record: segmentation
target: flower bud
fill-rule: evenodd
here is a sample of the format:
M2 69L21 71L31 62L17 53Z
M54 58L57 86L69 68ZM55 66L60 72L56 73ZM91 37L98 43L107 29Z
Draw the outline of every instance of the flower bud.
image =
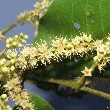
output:
M15 40L16 40L20 37L17 35L14 36Z
M20 43L19 42L17 46L19 47L22 47L22 44Z
M6 99L7 97L7 95L6 94L2 94L1 97L2 99Z
M9 44L10 42L9 38L8 40L7 38L6 43Z
M16 52L12 52L10 56L11 58L15 58L17 55L17 53Z
M24 43L26 43L26 40L22 39L20 40Z
M6 48L10 48L12 46L10 44L6 44Z
M11 66L11 71L14 71L15 69L15 67L13 66Z
M8 104L6 107L6 110L12 110L12 109Z
M73 45L69 43L66 45L67 50L68 49L72 49L73 47Z
M8 67L3 66L1 69L2 72L5 73L9 73L9 71Z
M24 36L24 35L21 31L20 36Z
M4 65L6 61L6 59L1 59L0 62L0 66Z
M13 42L12 44L15 48L17 46L17 42Z
M14 58L13 60L12 58L10 61L11 64L14 64L15 62Z
M26 39L28 38L28 35L24 35L23 38Z
M10 44L13 40L12 38L9 38L9 39Z

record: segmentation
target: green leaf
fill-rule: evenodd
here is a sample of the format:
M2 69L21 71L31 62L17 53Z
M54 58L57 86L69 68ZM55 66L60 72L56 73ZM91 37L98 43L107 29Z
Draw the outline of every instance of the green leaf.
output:
M84 32L90 34L95 38L101 39L102 38L110 31L110 21L109 23L110 15L110 8L109 3L110 5L110 0L54 0L45 16L41 19L39 29L38 34L34 41L35 44L35 41L39 42L41 38L49 43L50 43L53 38L54 40L55 36L61 37L60 36L60 34L65 37L70 38L72 34L75 38L75 36L80 34L80 32ZM50 38L51 36L51 40Z
M109 3L110 5L110 0L54 0L50 7L49 8L48 12L45 15L40 21L39 30L38 29L38 34L34 40L33 44L35 45L36 40L39 44L40 40L40 39L45 40L49 45L51 42L51 40L55 39L56 35L58 37L65 37L70 38L71 36L74 37L77 35L80 35L81 32L86 32L84 33L92 34L92 37L95 39L101 39L105 37L108 33L110 28L110 21L109 23L110 15L110 8ZM75 68L73 67L72 73L74 73L80 76L81 70L83 70L85 66L90 67L90 64L91 66L93 62L91 58L90 60L81 63L75 67ZM65 70L63 67L64 71L66 71L66 67ZM58 72L59 76L61 73ZM53 74L57 74L55 73L53 72Z
M54 110L54 109L49 103L39 96L34 94L31 94L31 97L32 101L36 102L33 104L35 104L35 108L37 108L37 110L45 110L43 109L48 110Z
M35 108L35 110L54 110L54 109L49 103L39 96L35 94L30 93L32 94L30 94L31 100L31 102L34 102ZM15 108L17 108L17 106L12 110L19 110Z

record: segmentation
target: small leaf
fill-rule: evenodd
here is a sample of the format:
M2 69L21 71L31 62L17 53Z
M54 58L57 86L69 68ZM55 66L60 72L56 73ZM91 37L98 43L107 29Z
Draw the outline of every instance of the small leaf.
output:
M30 93L31 101L32 102L34 102L35 108L35 110L54 110L54 109L49 103L39 96L35 94ZM14 107L14 109L12 110L18 110L17 107L18 106Z
M36 108L38 109L36 110L54 110L54 109L49 103L39 96L35 94L30 94L31 96L31 100L34 101L35 107Z

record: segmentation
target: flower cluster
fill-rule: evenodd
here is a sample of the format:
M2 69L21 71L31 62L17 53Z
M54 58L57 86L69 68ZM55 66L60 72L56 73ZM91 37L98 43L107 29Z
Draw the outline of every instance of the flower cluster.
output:
M77 36L76 38L72 38L68 40L67 39L62 37L63 38L57 38L57 36L55 40L52 40L52 42L49 47L45 41L41 41L41 44L36 43L36 47L32 47L34 46L32 44L30 47L27 45L25 45L23 49L20 51L19 60L21 62L20 64L22 68L23 66L23 69L27 67L27 63L25 59L27 57L29 57L29 61L32 67L37 65L37 62L41 61L41 63L46 65L46 63L51 63L51 60L57 60L57 62L60 58L60 61L63 57L65 58L70 57L70 58L75 55L83 56L87 52L92 50L92 47L89 47L88 44L91 43L92 39L90 34L87 38L87 36L88 35L84 34L83 33L81 37ZM84 39L83 41L81 40Z
M22 33L19 34L21 35L16 35L12 38L10 38L10 37L6 39L6 49L3 49L6 51L1 52L0 65L0 80L6 78L4 79L9 79L13 74L15 69L15 65L17 62L17 55L18 53L16 49L14 48L20 47L23 45L20 43L26 43L26 38L27 40L28 36ZM3 53L4 52L6 53Z
M42 40L40 44L36 43L36 47L32 47L34 46L32 44L29 48L29 46L24 46L24 47L20 52L19 58L20 64L20 66L24 69L28 67L26 66L34 67L39 64L38 63L38 62L42 62L41 63L46 65L46 63L51 63L52 60L56 60L58 61L68 57L70 58L76 55L81 57L88 53L89 52L96 51L97 53L97 55L93 58L94 62L92 66L89 68L85 67L85 68L86 69L81 72L85 75L83 76L92 76L92 72L97 65L100 71L101 69L102 71L102 66L105 66L107 62L108 64L110 61L110 44L109 39L105 42L101 41L103 40L98 40L94 41L91 36L84 33L82 33L81 36L77 36L74 38L67 39L62 37L61 38L57 38L57 36L55 40L52 40L52 43L48 46L46 42ZM31 63L27 63L26 59L28 56L28 62L30 62Z
M28 67L37 67L38 63L39 62L40 62L45 65L48 63L51 63L52 60L56 60L58 61L68 57L69 58L73 57L75 55L81 56L81 57L91 51L91 53L94 49L97 53L97 55L93 58L94 62L94 63L90 68L84 67L86 68L82 71L81 71L84 75L85 76L92 76L92 72L95 66L98 66L99 70L101 71L106 64L110 62L110 40L108 37L106 42L99 40L94 41L91 36L84 33L83 32L81 36L77 36L74 38L67 39L62 37L61 38L57 38L57 36L55 40L52 40L52 43L48 46L46 42L42 40L40 44L36 43L36 47L35 47L32 45L27 44L23 46L22 50L20 50L19 56L18 53L15 49L13 50L11 49L19 47L19 40L23 43L25 43L28 36L23 34L24 33L20 33L20 36L16 35L12 38L8 38L6 41L6 46L7 50L6 54L7 58L0 59L0 72L3 74L0 74L0 77L4 77L3 76L7 77L8 74L6 73L14 73L11 75L9 74L9 76L13 76L15 75L15 67L17 63L22 69L24 69ZM20 83L21 83L18 77L16 77L6 82L8 83L4 86L8 92L8 93L13 99L19 107L19 109L23 110L27 109L28 110L34 110L33 105L33 104L29 102L29 94L22 89Z
M33 104L29 102L29 94L23 89L22 88L20 84L21 83L18 77L13 77L17 74L15 72L16 68L16 65L20 62L16 59L18 58L18 54L17 47L22 47L22 43L26 43L26 38L27 40L28 36L22 33L18 34L20 35L16 35L13 37L12 38L10 37L6 39L6 49L4 49L4 50L0 52L0 81L3 81L5 83L7 82L6 86L5 84L4 86L7 91L8 91L8 95L14 100L16 104L20 106L19 109L22 110L34 110L34 106ZM12 109L8 107L10 106L6 106L6 108L4 109L2 107L2 110L11 110ZM2 98L4 96L3 94Z
M105 67L108 62L109 64L110 60L110 40L108 36L107 40L108 38L108 41L104 43L104 41L100 40L101 41L98 40L94 43L97 44L98 44L96 49L97 55L93 58L94 60L94 62L96 62L98 66L98 68L100 71L101 73L101 70L105 70L102 68Z
M19 34L21 35L16 35L12 38L9 37L6 41L6 47L7 49L12 48L22 47L22 44L23 43L26 43L26 40L28 37L29 36L22 33ZM23 42L21 43L19 42Z
M67 39L62 37L63 38L57 38L57 36L55 40L52 40L52 42L49 47L45 41L41 41L41 43L40 44L36 43L36 47L33 47L33 45L25 45L23 49L20 52L20 54L18 60L20 61L20 65L23 69L27 67L27 62L26 60L27 56L30 63L32 67L37 65L37 62L41 61L41 63L46 65L46 63L51 63L51 60L56 60L58 61L62 59L62 58L66 58L68 57L70 58L75 55L83 56L86 53L90 51L92 51L93 47L91 45L91 47L87 44L91 44L92 40L91 35L87 36L87 35L83 33L81 37L77 36L76 38L72 38L68 40Z
M42 0L42 2L36 2L34 5L34 9L30 11L28 11L21 13L20 14L18 17L18 19L20 23L25 23L23 22L27 21L32 24L36 27L37 26L38 28L39 23L39 19L46 13L48 8L51 3L49 0Z
M6 80L7 84L4 86L8 92L8 93L13 99L19 106L19 109L24 110L34 110L33 105L33 104L29 102L29 94L23 89L22 88L20 84L21 83L18 77L13 77L18 73L15 73L16 67L17 66L19 66L22 70L28 68L37 68L38 64L43 64L46 66L47 62L48 63L50 64L53 60L59 62L57 61L62 60L65 58L70 58L77 55L77 56L81 57L85 55L85 54L89 54L89 52L93 52L94 51L96 52L96 56L93 59L93 65L90 67L85 67L85 69L81 71L84 75L85 76L92 76L92 72L96 66L97 66L100 71L101 71L106 64L110 62L110 38L108 37L105 41L103 40L93 40L91 35L88 35L84 33L81 34L81 36L76 36L75 39L72 35L70 39L69 39L62 37L58 38L57 36L54 41L53 39L50 45L48 45L46 41L42 41L42 39L40 44L36 42L36 46L34 46L31 44L22 45L22 43L26 43L26 39L29 37L21 32L20 35L16 35L12 38L8 38L6 41L6 50L1 52L0 67L0 79L2 79L2 78ZM20 47L18 52L15 48L19 47L23 46L22 47L21 49ZM3 56L3 53L4 51L6 56Z
M10 79L12 80L7 81L7 84L4 85L5 89L7 90L10 97L15 101L16 105L19 105L18 109L19 107L19 110L34 110L33 106L34 108L34 106L30 101L29 103L30 98L28 92L27 94L26 90L23 89L20 84L21 84L21 82L18 76L15 74L14 78Z
M13 38L9 37L6 41L6 49L0 52L0 82L1 80L5 83L4 87L8 93L9 96L15 101L16 105L19 105L19 110L34 110L34 106L33 103L30 103L30 98L28 93L21 86L21 82L19 77L18 76L19 72L23 73L22 70L24 70L28 68L37 68L38 64L43 64L46 66L47 62L48 63L50 64L53 60L58 62L61 61L66 58L70 58L76 56L82 57L86 54L90 55L89 54L89 52L96 52L96 56L93 57L93 63L90 68L85 66L85 69L81 71L84 75L85 76L92 76L92 73L95 67L99 67L98 68L100 72L103 70L107 63L110 63L110 35L104 40L93 40L91 34L89 35L82 33L81 36L76 36L75 39L72 35L70 39L68 39L60 36L60 38L57 37L53 40L52 41L50 45L48 45L46 41L42 41L39 45L36 41L36 47L31 44L22 45L22 43L26 43L28 36L22 33L18 34L20 35L15 35ZM36 27L38 27L40 19L47 11L47 10L51 3L50 0L42 0L42 2L36 2L33 10L24 12L19 15L18 18L18 23L23 23L26 21L32 24ZM8 98L6 94L2 94L0 97L0 110L12 110L10 106L9 105L5 106L5 102L7 102ZM1 40L6 37L3 31L1 31L0 34L0 40ZM20 69L21 67L21 71L16 71L16 68L19 66ZM20 47L18 52L16 48Z
M11 76L15 69L15 66L14 65L17 61L16 56L17 58L17 51L15 50L8 50L6 54L7 56L7 58L4 58L0 60L0 69L1 75L2 75L8 78ZM10 73L11 73L11 74L10 75Z
M3 76L7 77L7 73L9 73L9 70L7 62L6 64L7 60L4 58L0 60L0 80Z
M0 110L12 110L12 109L9 105L5 105L5 104L8 100L8 96L6 94L2 94L0 97Z

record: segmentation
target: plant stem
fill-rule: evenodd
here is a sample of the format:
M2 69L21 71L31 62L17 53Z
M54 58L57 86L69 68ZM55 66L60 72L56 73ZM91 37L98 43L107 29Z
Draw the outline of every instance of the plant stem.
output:
M110 94L102 92L103 91L99 91L88 87L83 86L81 89L83 91L96 95L104 98L110 100Z
M18 20L12 23L12 24L8 26L0 32L4 35L9 31L19 24L21 22Z
M4 50L0 51L0 58L5 54L3 53L7 50L6 49L2 49Z
M88 87L83 86L79 89L82 91L83 91L96 95L104 98L110 100L110 94L102 92L103 91L99 91ZM47 81L52 83L64 85L69 87L73 89L76 89L77 87L76 81L70 81L66 80L54 79L50 78L52 79L48 79Z

